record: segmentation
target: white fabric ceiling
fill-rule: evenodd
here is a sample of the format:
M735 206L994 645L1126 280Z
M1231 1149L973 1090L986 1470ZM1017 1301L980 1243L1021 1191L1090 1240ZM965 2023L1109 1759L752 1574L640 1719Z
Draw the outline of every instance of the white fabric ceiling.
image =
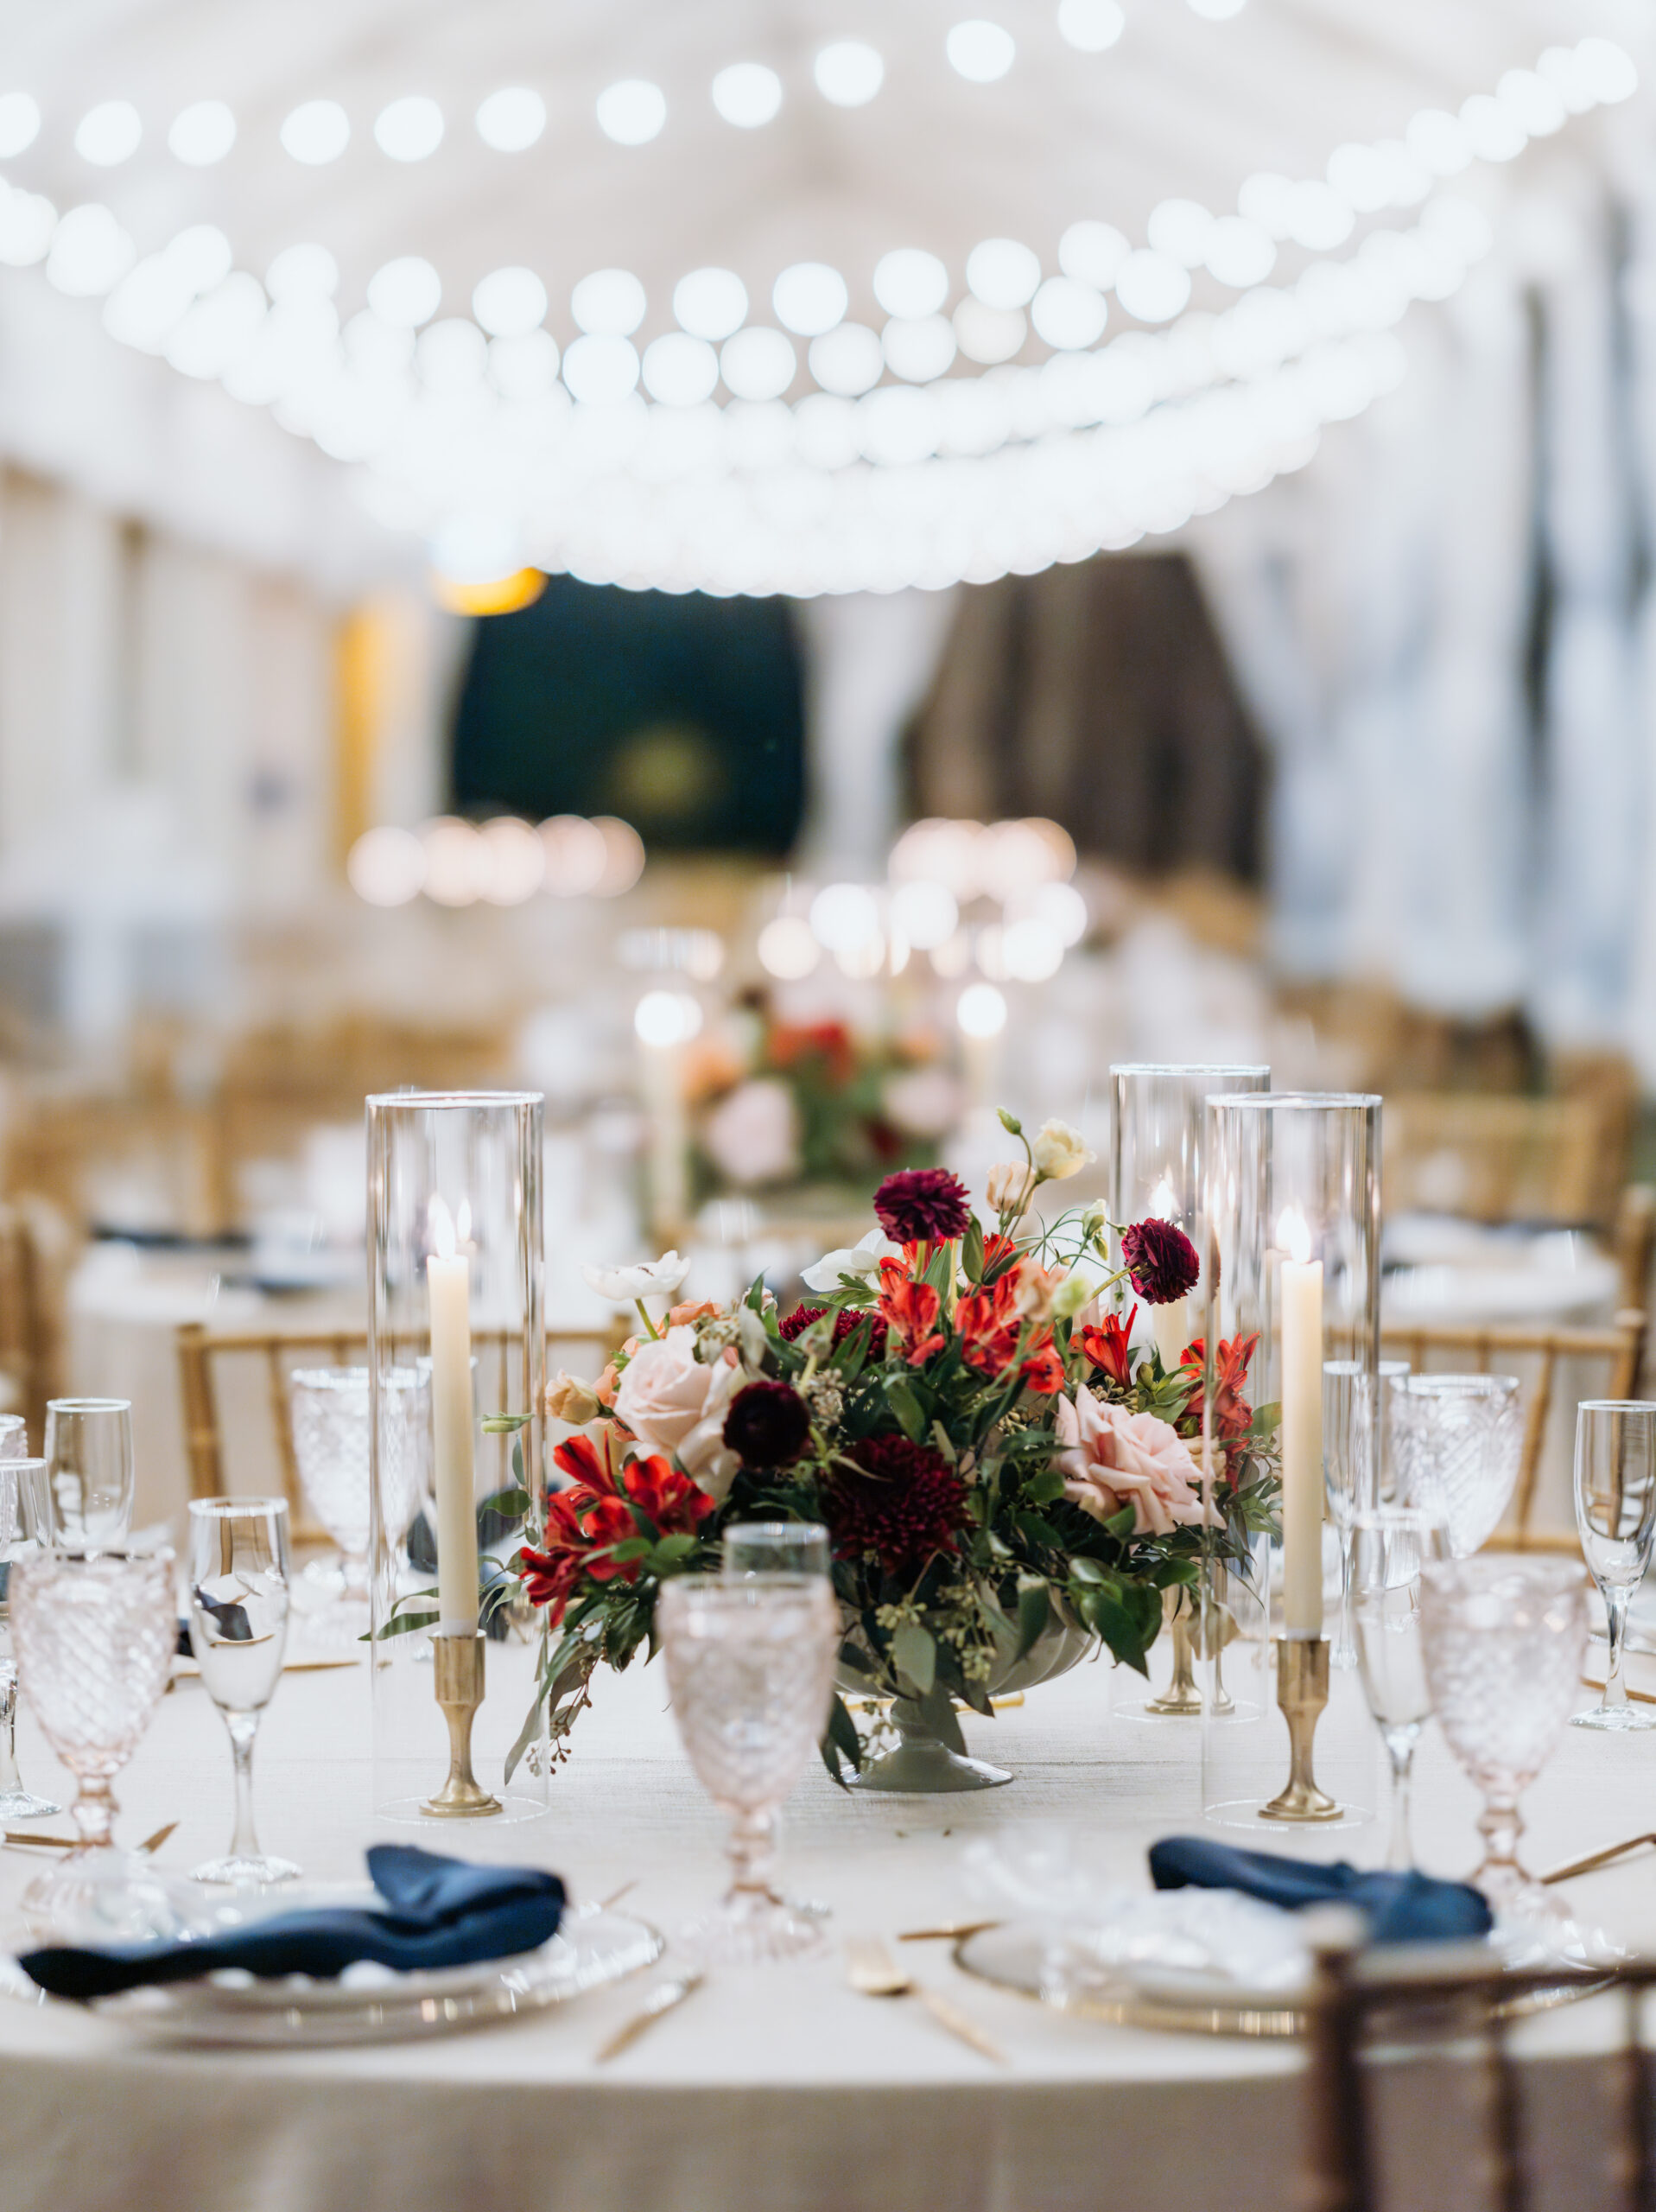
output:
M851 318L880 327L871 272L889 248L919 245L943 259L957 300L968 252L989 235L1025 240L1052 273L1062 232L1080 217L1106 219L1140 246L1152 208L1176 196L1228 213L1246 178L1262 169L1318 179L1336 145L1398 137L1421 109L1456 110L1552 46L1607 34L1644 60L1642 7L1534 0L1252 0L1230 21L1207 21L1183 0L1127 0L1126 32L1107 53L1079 53L1059 35L1055 0L722 0L715 7L617 0L56 0L50 9L8 5L0 89L32 92L44 118L38 139L4 167L11 185L47 195L60 211L99 199L147 255L190 224L213 223L229 237L238 269L261 275L282 247L316 239L338 258L341 316L357 312L373 270L398 255L424 256L441 276L444 315L465 315L478 279L503 264L526 264L545 281L552 335L568 345L570 288L588 270L619 264L642 278L649 304L637 345L671 328L674 282L701 264L735 269L763 321L778 271L798 260L828 261L847 276ZM202 531L343 576L373 563L375 531L340 495L352 453L324 467L309 442L199 386L174 397L176 373L119 347L101 328L98 302L56 299L39 268L0 270L0 442ZM523 552L570 563L582 509L620 500L636 456L618 448L600 467L560 459L516 514ZM468 505L467 467L488 514L502 507L503 449L461 443L440 493L426 502L369 493L369 512L429 528ZM855 111L830 106L812 85L811 57L829 39L865 38L886 62L879 95ZM743 60L768 63L784 86L777 120L746 131L720 118L707 92L716 70ZM485 146L472 123L482 97L507 83L540 91L549 118L538 144L511 155ZM1014 35L1017 60L998 83L968 83L944 58L949 25L976 5ZM612 144L594 119L599 92L626 76L659 84L668 101L665 128L642 147ZM447 134L428 160L401 164L374 143L373 119L390 100L412 92L440 102ZM181 108L207 97L230 103L238 137L221 164L195 170L168 152L167 129ZM309 168L283 152L277 134L294 106L320 97L341 102L353 127L342 158ZM133 102L145 126L138 152L118 167L92 167L72 143L81 115L108 99ZM656 512L638 537L656 563L614 553L610 565L631 581L703 582L688 540L668 549ZM919 574L858 575L851 554L828 582L927 581L993 570L994 556L961 545ZM1198 270L1192 307L1219 313L1237 298ZM1284 286L1314 256L1287 244L1271 282ZM752 579L809 588L813 577L785 563ZM807 501L784 518L796 540L824 519ZM1473 183L1496 217L1503 172ZM1018 362L1038 367L1049 350L1031 337ZM812 390L802 343L794 401ZM1109 336L1133 327L1113 300ZM1078 446L1112 435L1071 425Z

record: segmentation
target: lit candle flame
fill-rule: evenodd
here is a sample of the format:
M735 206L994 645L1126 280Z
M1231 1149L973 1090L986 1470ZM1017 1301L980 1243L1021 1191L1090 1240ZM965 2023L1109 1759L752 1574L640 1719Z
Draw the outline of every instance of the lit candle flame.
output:
M1312 1244L1309 1229L1304 1217L1297 1209L1291 1206L1284 1210L1279 1218L1277 1238L1278 1246L1291 1261L1300 1264L1307 1263L1311 1258Z
M1154 1190L1148 1205L1147 1211L1150 1216L1166 1220L1174 1220L1177 1211L1177 1201L1170 1177L1164 1173Z
M434 1255L444 1259L453 1258L456 1252L456 1236L454 1221L441 1196L434 1194L429 1201L428 1210L428 1233L429 1246Z

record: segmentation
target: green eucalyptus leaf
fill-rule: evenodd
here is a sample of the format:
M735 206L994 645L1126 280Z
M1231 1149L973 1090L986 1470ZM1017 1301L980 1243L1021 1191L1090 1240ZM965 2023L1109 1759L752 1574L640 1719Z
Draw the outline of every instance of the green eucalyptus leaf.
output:
M923 1699L931 1691L936 1678L937 1650L931 1633L917 1622L905 1620L896 1630L891 1640L892 1661Z
M911 1385L905 1377L897 1376L890 1382L885 1392L886 1402L902 1430L910 1441L918 1444L924 1439L927 1432L926 1415Z
M1023 1576L1018 1582L1018 1626L1015 1658L1021 1660L1028 1655L1047 1624L1050 1615L1050 1597L1047 1583L1037 1578Z

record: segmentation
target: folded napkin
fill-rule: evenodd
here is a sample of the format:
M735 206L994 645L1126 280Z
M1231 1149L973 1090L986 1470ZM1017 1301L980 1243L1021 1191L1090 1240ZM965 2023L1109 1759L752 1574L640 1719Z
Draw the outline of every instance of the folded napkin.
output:
M1328 1866L1271 1853L1245 1851L1194 1836L1176 1836L1152 1845L1148 1857L1152 1879L1158 1891L1191 1886L1237 1891L1286 1910L1330 1903L1348 1904L1368 1916L1370 1941L1378 1945L1468 1939L1485 1936L1493 1926L1493 1916L1484 1897L1471 1885L1434 1879L1418 1872L1361 1872L1342 1861Z
M441 1968L526 1953L549 1941L560 1926L567 1893L561 1879L541 1870L473 1864L434 1854L413 1847L382 1845L367 1851L368 1870L389 1910L346 1908L298 1910L259 1920L244 1929L193 1940L124 1944L102 1948L47 1948L23 1955L17 1961L39 1986L57 1996L86 2000L142 1985L192 1980L222 1968L239 1968L262 1978L301 1974L328 1980L358 1961L372 1961L399 1971Z

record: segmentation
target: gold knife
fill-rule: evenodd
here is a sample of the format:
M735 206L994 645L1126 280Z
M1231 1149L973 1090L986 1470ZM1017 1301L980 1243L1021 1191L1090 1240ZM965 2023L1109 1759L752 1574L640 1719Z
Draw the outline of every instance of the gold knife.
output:
M606 2063L619 2055L652 2024L683 2002L701 1986L705 1976L697 1971L658 1984L638 2012L626 2021L595 2053L596 2063Z
M8 1845L41 1847L73 1851L79 1847L79 1838L8 1830L3 1832L3 1841ZM175 1821L165 1825L136 1847L137 1853L152 1856L173 1834L179 1823Z

